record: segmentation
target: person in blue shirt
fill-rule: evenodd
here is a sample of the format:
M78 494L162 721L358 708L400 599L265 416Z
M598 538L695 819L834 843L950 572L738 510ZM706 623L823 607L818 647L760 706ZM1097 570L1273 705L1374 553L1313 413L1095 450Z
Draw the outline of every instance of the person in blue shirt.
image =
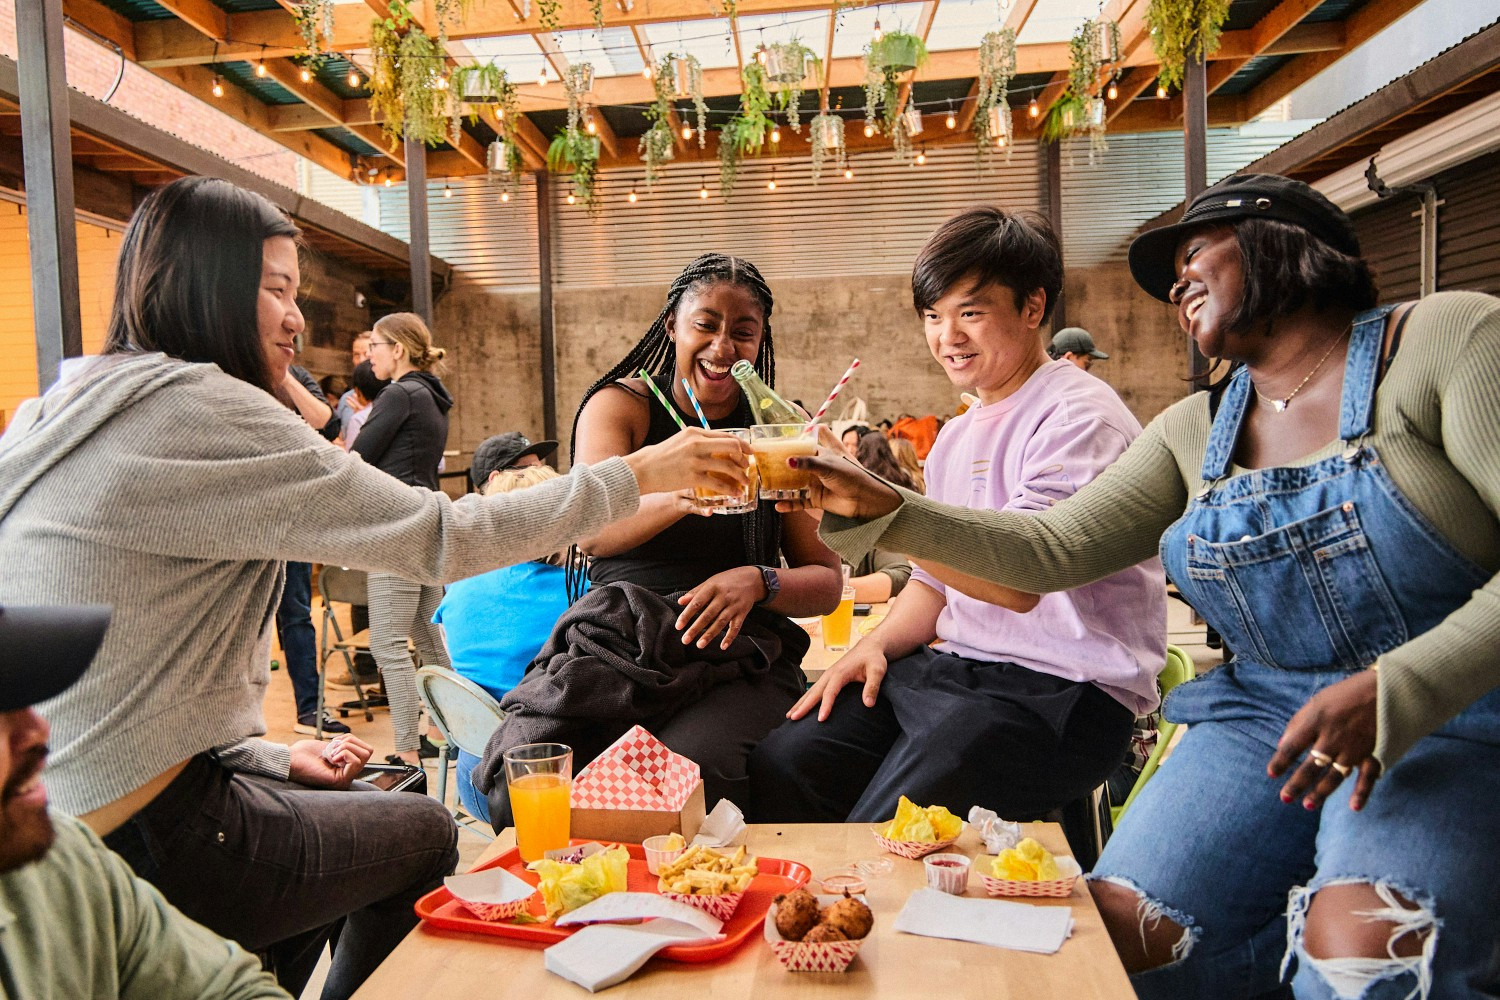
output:
M498 701L520 681L527 667L549 637L557 620L568 605L565 578L565 551L543 559L502 568L450 584L433 620L443 626L453 669L486 690ZM542 462L559 446L555 440L533 443L516 431L490 437L476 449L470 467L470 479L479 492L489 495L528 488L560 475ZM457 789L460 803L468 813L489 823L490 817L485 796L474 788L471 775L479 759L460 750L457 771Z

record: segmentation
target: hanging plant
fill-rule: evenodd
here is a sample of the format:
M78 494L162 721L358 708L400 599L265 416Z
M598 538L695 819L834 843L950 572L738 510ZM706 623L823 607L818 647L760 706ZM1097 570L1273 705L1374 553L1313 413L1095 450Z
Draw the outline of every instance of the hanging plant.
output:
M292 14L302 38L305 51L310 55L316 55L332 47L334 34L334 13L336 5L333 0L302 0L293 6Z
M992 106L986 111L976 115L973 130L981 170L985 166L988 158L998 151L1004 150L1006 162L1009 163L1014 143L1014 125L1011 107L1007 101Z
M555 136L549 147L547 161L549 170L555 173L571 172L573 194L590 212L598 211L597 175L601 144L598 138L579 131L565 130Z
M1191 53L1195 58L1205 59L1218 49L1221 30L1229 12L1231 0L1149 0L1145 17L1154 50L1160 63L1159 84L1169 89L1180 88L1187 56Z
M523 165L522 155L519 148L514 142L507 139L497 139L492 141L487 149L486 158L487 176L507 194L512 193L520 179Z
M921 38L913 34L900 31L891 31L871 41L865 52L866 79L865 83L866 101L865 114L866 124L889 135L901 110L897 105L900 76L921 66L927 60L927 50Z
M603 4L603 0L589 0L589 5L595 26L596 34L602 36L604 29Z
M382 134L394 146L407 137L432 145L442 142L448 133L445 111L446 95L438 87L437 78L445 61L443 50L413 22L407 5L399 0L391 0L388 18L378 18L372 23L370 44L373 67L370 77L371 108L381 119Z
M842 170L846 163L846 149L844 139L844 120L839 116L824 111L813 118L809 124L812 155L811 177L815 186L819 181L825 160L831 156L836 169Z
M433 0L434 13L438 31L438 44L446 50L448 38L448 29L451 24L455 26L460 24L476 0Z
M538 14L541 28L546 32L557 32L560 27L561 0L537 0ZM525 13L529 17L529 10L530 0L526 0L527 6Z
M639 155L646 165L645 180L648 192L663 173L663 165L674 158L674 140L670 124L664 119L652 125L638 140Z
M1109 61L1103 57L1112 52L1118 57L1120 45L1119 25L1103 18L1084 22L1070 39L1070 55L1069 88L1074 95L1086 100L1095 94L1103 65Z
M653 121L666 121L674 99L691 99L696 117L696 131L699 147L706 148L708 110L704 100L702 70L696 56L669 54L660 61L654 76L655 99L653 105L656 111L647 110L646 117Z
M776 98L779 109L787 114L789 124L793 131L800 131L800 101L805 91L802 85L809 76L817 77L821 63L813 51L797 39L788 42L773 44L767 47L764 68L768 82L777 86Z
M593 66L587 62L570 64L564 73L562 81L564 86L567 103L567 129L571 132L578 131L583 112L583 99L592 90L593 76Z
M719 149L721 193L726 200L730 197L737 177L739 161L746 155L760 155L773 124L767 114L771 106L771 99L765 87L764 70L758 61L750 61L741 72L743 85L740 110L721 128Z
M1086 111L1084 99L1068 91L1053 106L1042 123L1042 140L1049 142L1057 142L1074 134L1079 130L1084 119Z
M513 121L518 109L518 98L516 85L510 82L506 71L492 63L459 66L450 76L450 139L455 146L459 140L462 119L466 112L472 124L478 121L478 106L491 106L502 123Z

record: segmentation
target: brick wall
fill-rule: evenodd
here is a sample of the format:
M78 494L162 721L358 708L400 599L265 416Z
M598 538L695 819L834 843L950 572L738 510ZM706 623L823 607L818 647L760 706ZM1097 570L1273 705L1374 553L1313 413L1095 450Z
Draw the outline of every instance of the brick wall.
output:
M207 149L229 161L273 181L295 189L297 154L127 60L122 83L107 103L169 133ZM112 50L71 29L65 29L66 75L71 87L101 101L109 91L119 70L121 58ZM14 3L27 0L0 0L0 54L16 58L17 46Z

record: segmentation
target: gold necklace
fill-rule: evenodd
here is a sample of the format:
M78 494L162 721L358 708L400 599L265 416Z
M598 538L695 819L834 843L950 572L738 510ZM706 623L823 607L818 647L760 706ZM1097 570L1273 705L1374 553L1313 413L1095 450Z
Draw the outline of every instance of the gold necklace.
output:
M1328 349L1315 365L1294 389L1285 398L1271 398L1260 392L1252 380L1252 388L1258 398L1263 402L1270 405L1276 413L1285 412L1292 400L1319 370L1331 355L1334 349L1341 343L1352 327L1352 323L1334 340Z

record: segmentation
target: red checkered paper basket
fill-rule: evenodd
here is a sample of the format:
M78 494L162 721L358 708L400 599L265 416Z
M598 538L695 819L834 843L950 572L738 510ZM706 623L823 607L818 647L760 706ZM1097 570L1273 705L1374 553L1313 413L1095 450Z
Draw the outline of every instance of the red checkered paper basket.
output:
M885 851L911 859L919 859L929 854L944 850L956 842L956 837L936 842L900 841L890 839L881 834L879 827L872 831L877 842Z
M732 892L715 895L703 894L683 894L662 891L661 895L666 898L692 906L724 921L728 921L737 909L744 897L745 892Z
M574 778L571 794L571 807L578 808L618 810L672 811L683 808L699 781L700 771L696 763L671 751L641 726L634 726Z
M793 972L846 972L867 939L819 942L790 941L782 937L775 924L777 906L773 904L768 911L764 925L764 935L775 955L787 970ZM843 897L830 895L818 895L819 905L827 905Z
M986 858L976 862L975 866L989 896L1028 897L1065 897L1070 895L1077 880L1081 874L1081 868L1072 856L1057 856L1055 860L1059 869L1060 878L1043 881L1017 880L998 878L988 873L991 869L990 862L994 859Z

